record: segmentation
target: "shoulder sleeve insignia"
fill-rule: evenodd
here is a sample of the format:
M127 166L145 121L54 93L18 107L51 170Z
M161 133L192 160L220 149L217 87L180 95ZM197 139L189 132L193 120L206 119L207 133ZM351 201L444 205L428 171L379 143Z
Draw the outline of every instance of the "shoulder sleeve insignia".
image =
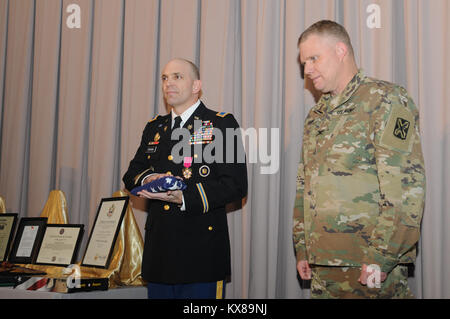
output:
M395 126L393 134L394 134L394 136L402 140L406 140L406 139L408 135L408 131L410 126L410 122L407 120L400 117L397 117Z
M223 118L229 114L230 113L224 112L220 112L216 114L216 116L221 117Z
M160 115L156 115L154 118L149 121L149 123L153 122L154 121L160 117Z
M411 112L407 109L402 106L398 105L394 105L392 109L386 125L386 127L381 137L381 145L390 149L396 149L405 152L411 152L414 132L414 128L415 122L414 118Z

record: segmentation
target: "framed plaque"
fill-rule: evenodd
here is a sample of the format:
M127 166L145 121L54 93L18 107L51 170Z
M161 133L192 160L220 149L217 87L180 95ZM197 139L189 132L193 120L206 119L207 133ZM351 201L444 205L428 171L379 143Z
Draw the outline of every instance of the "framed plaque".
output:
M128 196L124 197L103 198L99 206L94 224L91 232L81 266L86 266L102 268L108 268L114 247L120 228L124 216L126 211L129 200Z
M41 244L35 263L39 264L59 266L67 266L74 263L75 261L84 230L84 225L56 224L47 224Z
M28 264L32 264L35 262L36 256L42 240L45 231L47 220L46 216L43 218L21 218L19 224L15 238L13 244L9 260L12 263Z
M6 261L9 253L12 241L14 237L14 232L17 221L18 214L0 214L0 262Z

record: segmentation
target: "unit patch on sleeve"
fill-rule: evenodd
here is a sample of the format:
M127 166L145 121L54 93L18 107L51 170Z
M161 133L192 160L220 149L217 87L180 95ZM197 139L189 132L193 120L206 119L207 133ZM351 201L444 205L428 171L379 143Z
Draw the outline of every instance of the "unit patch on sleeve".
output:
M389 149L405 152L411 152L414 139L415 129L415 123L413 115L408 109L403 106L399 105L394 105L392 109L381 137L380 145Z
M408 133L409 128L410 126L410 122L404 119L399 117L396 121L396 125L393 132L394 136L402 140L406 140Z

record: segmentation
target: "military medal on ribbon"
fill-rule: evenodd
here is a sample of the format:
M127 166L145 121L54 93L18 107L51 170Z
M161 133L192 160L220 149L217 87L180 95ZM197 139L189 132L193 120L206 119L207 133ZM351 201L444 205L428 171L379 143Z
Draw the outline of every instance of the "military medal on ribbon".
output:
M193 157L184 157L183 165L184 167L182 171L183 175L185 179L188 179L192 177L192 167L191 169L192 161Z

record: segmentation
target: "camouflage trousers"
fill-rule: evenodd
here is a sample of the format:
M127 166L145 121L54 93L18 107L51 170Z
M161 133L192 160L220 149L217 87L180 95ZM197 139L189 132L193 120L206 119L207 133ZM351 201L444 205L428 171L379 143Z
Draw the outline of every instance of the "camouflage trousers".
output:
M402 266L398 265L389 273L385 281L381 283L381 288L372 288L362 285L358 282L361 272L361 268L351 267L339 267L317 266L312 267L311 298L316 299L342 299L346 298L350 299L371 298L389 299L394 298L406 298L410 299L415 298L409 288L407 279L408 275L408 270L407 266Z

